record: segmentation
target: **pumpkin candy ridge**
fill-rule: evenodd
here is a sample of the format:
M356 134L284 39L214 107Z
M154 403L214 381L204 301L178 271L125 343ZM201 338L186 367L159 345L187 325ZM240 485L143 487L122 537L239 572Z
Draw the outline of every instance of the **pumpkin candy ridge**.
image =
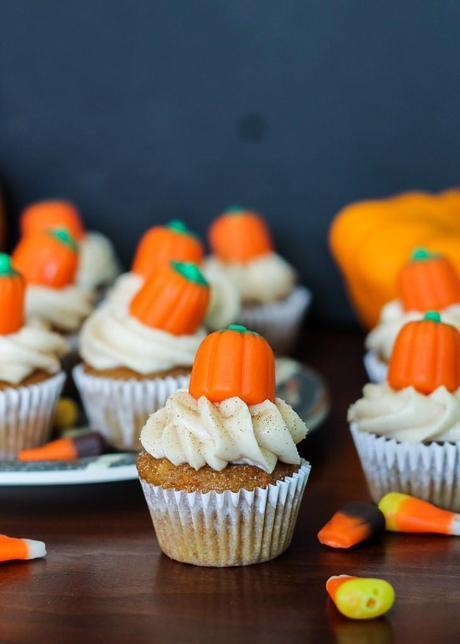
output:
M25 281L21 274L14 270L10 256L4 253L0 253L0 335L6 335L14 333L20 330L24 323L24 319Z
M273 251L273 244L269 230L263 217L254 211L244 210L236 206L228 209L214 220L209 229L209 240L212 252L224 262L237 262L246 263L256 258L267 254Z

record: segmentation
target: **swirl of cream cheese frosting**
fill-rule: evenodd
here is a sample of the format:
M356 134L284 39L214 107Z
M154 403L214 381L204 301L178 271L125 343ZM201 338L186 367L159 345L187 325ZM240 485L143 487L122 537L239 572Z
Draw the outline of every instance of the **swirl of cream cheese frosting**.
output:
M44 371L50 374L57 373L60 369L60 358L68 352L68 346L63 337L38 326L26 325L16 333L5 335L0 335L0 381L15 385L19 384L26 378L37 371Z
M401 302L397 299L386 304L382 309L379 321L377 325L368 335L366 339L366 348L375 353L387 363L390 359L395 341L398 334L402 327L408 322L423 319L423 313L415 311L404 311ZM443 321L454 326L460 330L460 303L449 306L440 312Z
M210 301L204 322L206 327L213 330L225 327L237 319L240 308L240 297L239 292L235 284L219 266L210 266L206 265L202 271L210 286ZM144 278L132 272L128 272L118 278L108 295L108 303L114 306L124 307L128 304L144 283Z
M119 264L115 254L113 245L107 237L98 232L88 232L80 244L80 250L79 263L76 280L77 285L88 290L92 290L110 284L120 272Z
M210 269L218 268L226 273L237 287L243 302L268 303L287 296L294 288L296 276L294 269L281 257L275 253L268 254L258 257L247 263L224 263L214 256L206 258L206 266Z
M197 470L206 465L217 471L224 469L229 463L253 465L269 473L275 468L277 460L291 464L300 464L300 458L296 446L306 435L308 431L304 423L293 409L281 399L269 400L250 406L236 396L214 404L203 396L196 400L185 390L179 390L170 396L165 406L151 415L142 430L140 439L145 451L155 458L166 458L175 465L187 464Z
M206 335L201 329L192 335L176 336L162 330L152 328L142 323L129 314L127 307L114 306L108 303L95 310L83 325L79 340L80 353L84 361L95 369L102 370L125 367L144 375L165 371L178 367L191 367L199 345Z
M29 320L38 319L53 328L67 333L76 332L92 310L94 297L93 293L74 285L58 289L35 285L29 285L26 291L26 315Z
M372 433L401 441L412 443L427 441L444 441L455 442L460 440L460 389L453 393L449 392L445 387L440 387L427 396L416 391L412 386L398 391L393 390L386 384L367 384L363 390L363 397L351 406L348 413L348 419L355 424L359 431Z

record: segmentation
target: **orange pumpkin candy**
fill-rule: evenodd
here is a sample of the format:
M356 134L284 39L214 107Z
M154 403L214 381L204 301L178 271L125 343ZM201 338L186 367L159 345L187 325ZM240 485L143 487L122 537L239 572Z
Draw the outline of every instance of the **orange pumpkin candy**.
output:
M422 320L407 323L401 330L396 340L389 366L388 377L388 383L393 389L398 390L411 386L423 394L430 394L442 385L452 393L460 387L460 333L455 327L441 322L441 317L438 312L432 311L426 313Z
M154 328L163 330L174 335L183 335L195 333L204 318L209 303L210 293L209 285L196 265L191 263L171 262L155 271L146 281L143 286L133 299L130 306L131 314L144 324Z
M189 262L201 265L204 255L204 250L200 240L187 227L184 223L178 220L173 220L168 225L152 227L142 237L138 245L131 270L146 279L155 269L172 261Z
M268 254L274 249L269 230L263 218L257 213L236 206L226 210L212 224L209 231L209 240L212 251L221 260L228 263L233 262L246 263L257 257Z
M220 402L231 397L238 397L249 405L275 399L275 365L273 352L269 344L263 337L241 325L232 324L228 328L214 332L207 336L198 349L192 369L189 392L196 400L202 396L215 403Z
M12 255L13 265L24 277L27 283L59 289L74 283L78 264L78 246L66 229L56 229L28 235L22 238Z
M5 335L17 332L24 325L24 312L25 282L24 278L17 272L13 269L10 257L6 254L0 252L0 335Z
M34 203L28 206L22 213L20 222L22 235L28 235L46 231L52 229L67 229L72 237L76 240L80 241L85 235L85 229L79 211L71 202L60 200L51 200Z
M452 263L445 257L429 252L423 248L415 250L412 256L411 261L404 266L400 273L399 280L399 294L406 311L414 311L441 310L455 303L460 303L460 279Z

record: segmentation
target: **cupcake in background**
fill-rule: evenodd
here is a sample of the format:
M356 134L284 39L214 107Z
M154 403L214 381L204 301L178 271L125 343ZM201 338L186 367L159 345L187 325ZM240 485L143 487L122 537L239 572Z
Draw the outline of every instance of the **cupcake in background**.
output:
M209 230L209 238L212 254L206 261L207 270L223 272L233 281L239 292L243 306L238 317L239 322L263 334L278 353L287 352L293 347L297 338L300 326L311 298L310 292L304 287L296 284L296 275L294 269L281 257L275 252L269 230L263 218L257 213L236 206L227 210L214 221Z
M203 265L204 255L204 249L199 237L189 230L187 226L181 220L173 220L167 224L150 228L142 237L137 247L131 270L119 277L109 295L108 304L125 306L139 290L150 275L159 268L172 261L191 262L199 265L210 286L210 300L205 319L205 325L210 329L220 328L236 320L240 310L240 299L238 289L222 270L217 270Z
M350 407L348 418L351 424L351 432L365 473L372 498L377 502L390 491L397 491L416 496L448 509L460 511L460 333L457 328L443 322L438 312L427 312L422 320L405 323L397 337L389 365L387 382L379 384L369 384L364 387L363 397Z
M65 380L59 360L68 350L65 340L59 335L27 324L24 319L24 306L26 283L22 276L13 269L10 257L0 252L0 447L0 459L14 459L19 450L35 447L47 441L50 435L53 413Z
M91 231L86 231L80 213L73 203L62 200L50 200L30 204L22 213L20 223L22 236L53 229L66 229L79 245L80 249L78 265L75 281L78 286L93 291L102 291L113 283L120 271L119 263L113 245L108 238L99 232Z
M103 434L109 443L118 448L135 450L139 448L139 433L149 414L163 405L171 393L187 385L196 350L206 333L201 327L210 297L209 286L196 264L173 262L157 269L143 284L129 303L116 306L102 306L95 310L85 323L80 336L80 353L84 363L74 369L74 378L81 395L87 416L92 427Z
M70 234L67 229L52 229L28 234L21 239L12 256L13 265L24 277L28 286L26 294L26 316L28 320L37 321L51 330L65 335L72 349L76 348L76 338L82 324L93 308L94 294L75 283L79 260L78 245Z
M265 338L239 325L230 325L227 329L213 332L202 342L195 358L189 386L170 395L165 405L150 416L141 433L142 452L137 463L140 479L160 547L167 556L178 561L204 566L230 566L254 564L275 558L289 547L310 468L299 456L296 446L307 434L306 426L293 409L275 395L275 367L273 353Z
M388 365L396 339L402 327L409 321L421 319L427 310L436 310L441 313L443 321L460 329L460 277L449 260L443 256L430 252L421 247L413 252L410 260L400 272L398 282L398 297L383 307L378 325L366 337L366 346L365 365L371 382L381 382L385 380Z

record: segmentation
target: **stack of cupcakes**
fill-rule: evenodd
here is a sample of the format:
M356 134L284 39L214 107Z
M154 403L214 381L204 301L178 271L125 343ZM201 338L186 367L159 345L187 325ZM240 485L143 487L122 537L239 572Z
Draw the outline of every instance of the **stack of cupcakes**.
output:
M239 322L263 334L277 353L289 352L296 342L301 323L311 299L310 292L304 287L296 284L296 274L290 265L275 252L270 233L264 219L257 213L236 206L227 210L214 221L210 228L209 238L212 254L207 261L207 271L225 273L234 283L239 291L242 303L242 309L238 317Z
M388 365L396 338L402 327L409 321L421 319L427 310L436 310L440 312L444 321L460 329L460 278L451 262L446 258L438 254L430 252L422 247L414 251L410 260L400 272L397 286L398 298L390 302L383 307L378 325L370 332L366 339L367 352L364 361L371 382L381 382L385 380Z
M259 335L239 325L231 325L228 329L212 333L200 345L193 366L189 388L171 394L163 407L151 415L141 433L142 452L138 460L138 471L159 544L163 552L172 559L201 566L230 566L254 564L272 559L286 550L290 543L310 468L299 456L296 446L308 433L305 424L285 402L275 397L275 373L273 353L268 343Z
M92 427L103 434L109 443L118 448L135 450L139 448L139 433L150 412L162 406L171 393L187 384L196 351L205 334L202 324L209 302L209 286L196 263L173 262L159 267L145 280L130 301L100 306L87 320L80 335L80 353L84 363L74 368L74 378L81 395L86 412Z
M438 312L427 312L423 319L406 323L397 337L390 360L387 379L384 383L366 385L361 399L351 406L348 416L354 441L367 479L372 498L377 502L388 492L397 491L413 495L454 511L460 511L460 333L457 328L445 323Z
M45 442L49 438L54 410L66 377L61 369L60 358L69 350L62 336L44 329L28 325L24 318L24 305L26 286L25 280L13 267L9 256L0 252L0 459L14 459L19 450L35 447Z

